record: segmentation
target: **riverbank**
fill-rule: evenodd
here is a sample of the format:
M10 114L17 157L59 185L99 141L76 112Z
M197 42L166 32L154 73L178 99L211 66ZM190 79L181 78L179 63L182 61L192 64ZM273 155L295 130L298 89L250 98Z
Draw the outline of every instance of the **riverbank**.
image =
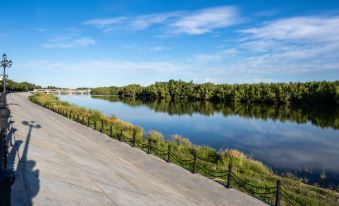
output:
M47 206L62 205L101 206L128 206L132 205L149 206L245 206L266 206L266 204L248 195L233 189L228 189L200 175L193 175L189 172L174 164L169 164L154 156L132 147L125 143L118 141L52 111L33 103L28 100L29 93L16 93L7 95L7 100L11 113L11 119L8 167L15 171L15 182L12 188L11 205L17 206L38 205L49 205Z
M192 145L188 140L177 136L173 136L173 141L165 142L162 135L156 132L147 135L143 134L143 129L115 118L106 117L102 113L75 106L65 102L61 102L55 97L48 95L38 95L32 97L31 100L46 107L50 107L59 112L72 118L84 123L90 119L90 126L100 130L101 123L104 123L103 132L114 138L120 139L131 140L135 135L138 145L147 145L149 139L152 143L153 147L160 151L166 151L170 144L172 150L181 158L187 160L193 158L194 152L201 160L201 167L197 167L196 172L200 173L224 184L226 183L227 177L213 178L219 172L227 170L230 162L232 162L234 174L254 187L248 186L245 187L240 184L232 184L237 188L267 201L272 202L274 198L273 192L268 198L254 193L263 193L263 189L256 188L271 188L275 186L277 180L282 180L284 196L290 196L297 201L307 205L333 205L337 204L338 196L336 192L304 184L300 181L281 177L276 175L268 168L259 162L248 158L240 152L233 150L229 150L218 152L208 147ZM187 164L181 164L180 161L174 163L176 163L191 170L191 162L187 167ZM207 174L206 170L211 170L213 174ZM112 134L109 132L112 124ZM163 158L163 154L157 155Z

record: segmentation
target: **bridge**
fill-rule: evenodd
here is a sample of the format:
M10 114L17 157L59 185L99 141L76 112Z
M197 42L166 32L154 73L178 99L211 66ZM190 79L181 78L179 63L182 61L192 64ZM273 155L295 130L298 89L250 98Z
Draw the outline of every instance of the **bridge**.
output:
M68 95L89 95L91 91L90 89L35 89L34 88L33 93L42 93L49 94Z

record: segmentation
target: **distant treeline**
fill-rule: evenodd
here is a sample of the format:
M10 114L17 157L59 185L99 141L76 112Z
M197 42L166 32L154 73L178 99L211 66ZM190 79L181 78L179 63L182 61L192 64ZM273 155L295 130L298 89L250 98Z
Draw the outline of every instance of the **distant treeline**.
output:
M7 81L6 79L6 90L9 91L30 91L34 89L35 88L41 88L41 86L38 86L34 84L27 82L17 82L8 79ZM0 91L3 91L3 81L0 81Z
M246 84L234 84L236 85L221 84L217 85L212 83L197 84L192 82L188 82L171 80L167 82L157 82L151 85L145 87L135 84L119 87L112 86L110 87L99 87L91 90L91 94L96 95L117 95L126 97L156 99L163 99L174 100L178 99L193 100L205 100L231 102L252 103L267 103L284 104L288 103L295 104L314 104L318 103L339 104L339 81L327 82L328 81L299 83L268 83Z

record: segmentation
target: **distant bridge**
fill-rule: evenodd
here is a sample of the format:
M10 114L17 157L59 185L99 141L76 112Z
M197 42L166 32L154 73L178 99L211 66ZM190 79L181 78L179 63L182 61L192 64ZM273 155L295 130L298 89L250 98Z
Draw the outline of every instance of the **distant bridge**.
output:
M53 94L64 95L62 94L69 95L67 94L76 95L86 95L90 94L91 90L89 89L35 89L34 88L33 93L38 93Z

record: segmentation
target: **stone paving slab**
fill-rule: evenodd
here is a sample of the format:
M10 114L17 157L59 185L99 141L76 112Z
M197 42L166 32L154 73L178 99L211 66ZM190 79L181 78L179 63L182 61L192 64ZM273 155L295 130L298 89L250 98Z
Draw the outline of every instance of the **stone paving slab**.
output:
M248 195L233 189L228 189L213 181L198 174L194 174L172 163L167 163L159 158L145 153L138 149L110 138L109 137L32 103L27 99L28 93L8 94L8 101L12 114L12 136L10 156L10 163L16 171L16 181L12 188L12 205L109 205L128 206L132 205L151 206L179 205L188 206L198 205L205 206L236 206L267 205L262 202Z

